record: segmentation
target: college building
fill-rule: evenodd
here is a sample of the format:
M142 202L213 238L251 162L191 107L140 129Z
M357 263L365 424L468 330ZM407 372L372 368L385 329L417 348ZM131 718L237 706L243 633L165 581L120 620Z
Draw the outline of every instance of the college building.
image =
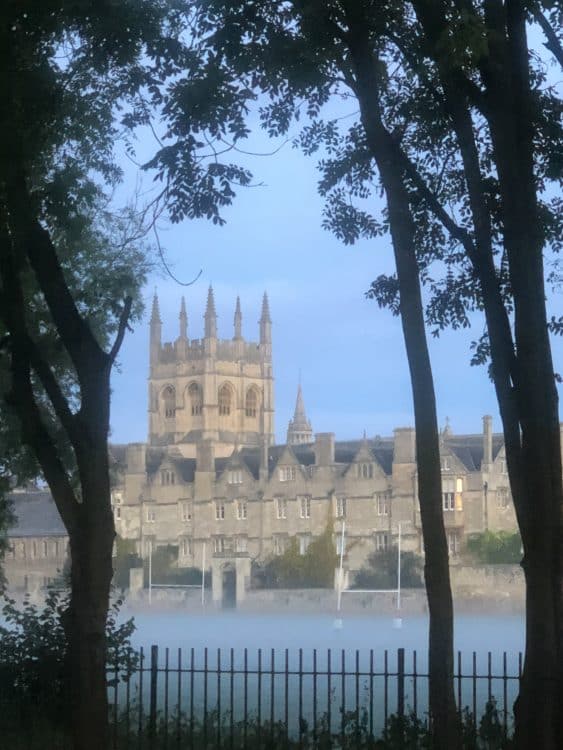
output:
M394 545L400 530L403 549L422 552L421 524L418 503L414 428L398 426L391 437L363 437L357 440L338 441L332 433L315 433L306 413L301 386L297 390L295 412L288 425L286 443L277 446L274 441L274 382L272 356L272 326L267 295L263 297L257 342L243 338L240 300L236 299L233 334L231 339L219 339L213 291L210 287L204 317L204 339L190 339L185 301L180 304L178 336L174 342L162 342L158 298L154 298L150 323L150 362L148 388L148 441L111 448L120 478L112 497L117 533L135 541L143 558L160 545L178 546L180 566L211 568L213 574L234 567L240 580L249 578L251 560L282 554L294 537L303 553L313 538L332 525L338 550L344 537L344 568L352 574L362 566L371 551ZM486 530L515 530L517 526L509 486L502 436L493 434L492 417L484 416L482 432L472 435L454 435L448 425L441 433L443 511L452 562L458 557L469 534Z

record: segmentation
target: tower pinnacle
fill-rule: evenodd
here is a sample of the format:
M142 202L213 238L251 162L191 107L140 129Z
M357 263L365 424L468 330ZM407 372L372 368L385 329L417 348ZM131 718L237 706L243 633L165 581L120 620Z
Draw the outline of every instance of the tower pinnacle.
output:
M184 296L182 296L181 301L181 305L179 317L180 327L180 339L187 339L188 321L186 309Z
M216 338L217 334L217 318L214 299L213 289L210 284L208 291L206 309L204 317L205 325L205 338Z
M240 302L240 298L241 297L237 296L236 303L234 318L234 339L242 339L242 316Z
M259 322L260 332L260 343L265 349L267 355L271 356L271 346L272 342L271 333L271 329L272 321L271 323L268 297L265 291L263 298L261 314Z
M156 323L161 324L162 320L161 322L159 307L159 303L157 293L155 288L153 299L151 317L150 321L151 325Z

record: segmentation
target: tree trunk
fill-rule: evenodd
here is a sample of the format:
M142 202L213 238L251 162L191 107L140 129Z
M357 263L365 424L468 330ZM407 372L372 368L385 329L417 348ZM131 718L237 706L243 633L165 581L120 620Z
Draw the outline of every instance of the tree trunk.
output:
M355 87L368 144L379 170L387 201L389 220L399 285L401 319L410 372L414 404L418 474L418 490L425 555L424 571L429 610L429 703L432 726L433 746L437 750L454 750L461 747L461 729L455 702L453 682L453 607L450 579L448 549L442 509L441 470L434 384L427 344L418 265L414 245L415 229L402 165L396 158L391 136L384 128L379 111L376 63L369 46L366 23L348 5L349 45L355 71Z
M80 531L71 538L70 545L72 563L71 570L71 598L68 615L65 624L68 642L68 664L71 689L71 725L74 750L93 750L109 747L108 708L106 677L107 651L106 644L106 624L112 574L111 558L113 534L111 530L100 527L96 530L84 522ZM90 494L90 488L84 488L86 494Z

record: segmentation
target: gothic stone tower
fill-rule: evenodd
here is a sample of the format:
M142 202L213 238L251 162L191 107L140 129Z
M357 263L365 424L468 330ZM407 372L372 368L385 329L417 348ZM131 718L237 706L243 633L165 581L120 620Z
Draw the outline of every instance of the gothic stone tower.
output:
M217 319L213 291L210 286L204 318L204 339L188 339L188 319L183 297L179 317L179 335L176 341L162 344L159 304L155 293L150 324L149 420L149 444L156 446L175 446L184 457L195 457L197 444L203 440L213 441L216 456L230 456L234 447L272 445L274 440L274 408L271 327L268 299L264 293L259 329L259 343L246 341L242 335L242 318L240 301L237 297L234 319L234 337L224 341L217 338Z

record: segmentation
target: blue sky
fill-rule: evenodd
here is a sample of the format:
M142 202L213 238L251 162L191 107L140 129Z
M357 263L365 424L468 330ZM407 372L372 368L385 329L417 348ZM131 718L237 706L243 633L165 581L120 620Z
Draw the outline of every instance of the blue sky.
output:
M364 295L374 277L394 270L389 238L365 241L347 248L321 227L322 200L317 194L315 160L303 156L288 144L272 157L240 157L263 186L239 190L233 205L224 212L227 223L221 228L203 220L189 221L173 226L161 220L159 234L167 262L180 280L187 281L203 271L195 285L183 289L158 267L144 290L146 316L125 339L120 358L120 371L113 374L112 441L129 442L147 439L148 318L153 290L158 289L165 342L178 336L178 317L181 295L186 297L190 337L201 338L207 286L214 284L219 337L231 338L236 295L241 297L244 337L257 340L262 293L268 291L272 319L277 441L283 441L293 410L300 371L307 412L315 431L335 431L337 439L360 437L365 429L368 436L392 434L393 427L413 425L412 397L400 322ZM440 426L448 416L453 432L480 432L484 413L493 414L495 429L501 430L493 389L484 368L470 367L469 342L482 333L483 321L477 317L471 331L448 332L429 341L434 371ZM549 296L550 313L563 315L562 295ZM252 150L272 151L272 143L260 136L252 141ZM553 345L556 369L563 371L561 339ZM134 176L129 169L124 191L133 189ZM142 188L150 188L150 178L145 175Z

